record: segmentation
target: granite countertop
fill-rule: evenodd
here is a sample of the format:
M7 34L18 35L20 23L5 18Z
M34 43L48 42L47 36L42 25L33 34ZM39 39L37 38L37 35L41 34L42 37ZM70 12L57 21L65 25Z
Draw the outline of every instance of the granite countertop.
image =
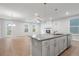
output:
M69 35L71 34L63 34L59 35L47 34L41 34L37 35L31 38L38 40L45 40L52 39L64 36Z

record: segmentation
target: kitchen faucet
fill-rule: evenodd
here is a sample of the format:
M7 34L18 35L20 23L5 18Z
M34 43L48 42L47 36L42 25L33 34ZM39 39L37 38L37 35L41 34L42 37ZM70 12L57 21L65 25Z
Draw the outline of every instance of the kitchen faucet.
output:
M55 35L57 31L52 32L55 34L53 35Z

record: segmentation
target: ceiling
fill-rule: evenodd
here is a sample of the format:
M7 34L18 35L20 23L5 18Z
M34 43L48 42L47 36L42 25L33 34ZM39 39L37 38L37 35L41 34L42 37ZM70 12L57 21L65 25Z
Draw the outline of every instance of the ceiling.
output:
M35 19L35 13L37 13L40 17L41 19L46 21L47 20L53 19L52 20L57 18L66 17L74 15L79 14L79 3L0 3L0 18L8 19L13 20L14 19L18 20L27 21Z

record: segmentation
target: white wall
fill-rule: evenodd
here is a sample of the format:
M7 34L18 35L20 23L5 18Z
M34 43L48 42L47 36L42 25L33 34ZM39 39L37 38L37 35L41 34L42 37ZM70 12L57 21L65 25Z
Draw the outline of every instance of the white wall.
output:
M45 34L46 33L45 30L47 28L51 28L53 34L53 31L58 31L60 33L70 33L69 23L70 17L69 19L55 20L53 22L49 21L45 23L38 24L36 23L37 24L31 23L25 23L14 21L8 21L0 20L0 37L7 37L6 32L7 34L6 30L7 32L7 24L15 24L16 26L12 28L12 36L21 36L25 35L29 34L27 35L40 34ZM24 30L24 25L27 24L29 25L29 32L25 33ZM36 28L36 32L34 33L32 32L33 26L33 25L37 26L34 28ZM79 36L78 38L78 35L73 35L74 39L77 40L78 40Z
M45 32L46 28L48 28L52 31L50 32L53 32L53 22L49 21L47 21L49 22L41 23L41 30L40 34L46 34L46 30Z
M79 17L73 17L69 18L60 20L57 20L53 22L53 27L54 31L58 31L60 33L70 33L70 19L77 18L79 18ZM74 40L79 41L79 35L77 35L79 34L75 35L71 33L72 35L72 40Z
M4 20L0 20L0 38L4 37Z
M59 20L53 21L53 30L58 32L61 33L70 33L69 28L69 19L61 19L63 20Z
M7 37L20 36L28 35L39 34L40 32L40 24L34 23L36 24L32 23L25 23L17 21L10 21L0 20L0 37ZM7 25L9 24L15 24L16 26L11 27L12 33L11 35L7 35ZM25 27L23 26L26 24L28 24L28 29L29 31L28 32L24 32ZM34 24L35 26L36 31L34 33L33 30Z
M0 37L2 37L2 20L0 20Z
M0 37L4 37L17 36L25 34L24 33L24 28L23 23L19 22L9 21L0 20ZM17 26L11 27L12 33L11 35L7 35L7 25L10 24L15 24Z
M1 31L2 33L1 29L2 31L1 26L1 19L0 21L0 38L2 34Z
M13 21L13 23L17 26L14 26L12 30L13 30L13 36L23 36L24 34L24 23Z

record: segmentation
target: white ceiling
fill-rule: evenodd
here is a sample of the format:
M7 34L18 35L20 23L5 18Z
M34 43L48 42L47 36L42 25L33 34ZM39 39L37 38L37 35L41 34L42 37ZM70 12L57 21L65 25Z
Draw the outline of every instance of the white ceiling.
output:
M41 18L45 20L49 20L52 16L53 19L62 17L66 17L67 15L66 14L67 11L69 14L68 16L70 16L74 15L79 14L79 4L77 3L49 3L45 4L41 3L0 3L0 17L3 18L15 19L19 19L24 21L33 20L35 18L34 14L37 13L38 13Z

